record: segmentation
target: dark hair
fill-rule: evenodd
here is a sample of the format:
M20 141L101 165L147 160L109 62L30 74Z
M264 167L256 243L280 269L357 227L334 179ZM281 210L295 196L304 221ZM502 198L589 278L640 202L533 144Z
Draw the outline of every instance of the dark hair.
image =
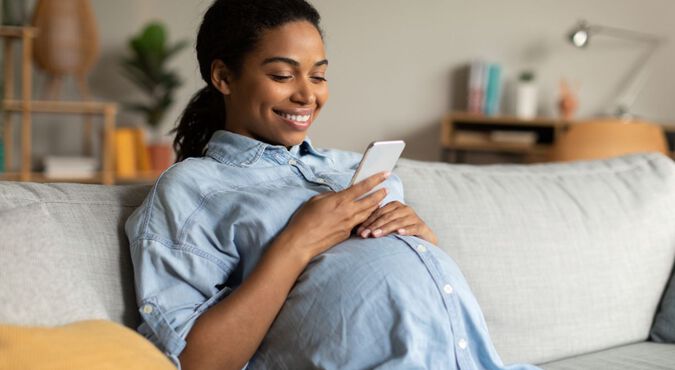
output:
M319 26L320 16L316 9L304 0L216 0L206 12L198 32L196 43L196 51L201 75L207 86L198 91L191 99L181 116L178 124L171 132L176 134L173 144L176 155L176 163L190 157L203 157L206 145L215 131L225 128L225 106L223 96L211 83L211 65L214 60L219 59L236 75L241 72L244 57L256 47L263 31L280 26L289 22L302 20L311 22L322 33Z

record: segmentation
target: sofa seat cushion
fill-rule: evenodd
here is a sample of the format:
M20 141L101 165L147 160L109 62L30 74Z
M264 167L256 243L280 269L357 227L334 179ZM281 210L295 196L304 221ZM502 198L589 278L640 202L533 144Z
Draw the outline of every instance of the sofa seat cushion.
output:
M675 262L675 163L666 156L655 154L639 154L604 160L554 164L477 166L401 161L395 172L401 177L406 194L406 201L437 234L440 247L457 261L482 309L495 346L505 363L523 362L542 363L647 340L657 310Z
M668 344L649 342L638 343L622 346L562 360L538 365L544 370L566 370L595 369L602 370L606 369L619 370L641 370L672 369L675 364L675 344Z
M132 330L114 322L102 320L79 321L65 326L52 328L42 327L30 327L14 325L0 325L0 369L65 369L72 370L107 369L146 370L175 369L172 363L146 339Z

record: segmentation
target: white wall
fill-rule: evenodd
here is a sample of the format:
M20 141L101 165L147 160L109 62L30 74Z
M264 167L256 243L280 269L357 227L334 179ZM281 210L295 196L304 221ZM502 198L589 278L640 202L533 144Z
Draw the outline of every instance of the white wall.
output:
M581 51L568 45L564 36L578 19L666 36L670 40L653 61L653 72L634 106L634 112L661 123L675 123L675 75L670 71L675 55L675 29L671 26L675 2L670 0L517 0L503 1L473 0L312 0L322 15L330 63L328 75L332 98L309 134L319 146L361 151L371 140L403 138L409 143L404 156L417 159L434 160L439 158L439 118L463 100L462 66L476 57L501 63L507 84L523 68L532 68L536 71L541 89L541 114L554 115L558 81L562 77L581 82L579 116L590 116L602 110L643 50L640 45L604 37L597 37L589 49ZM126 48L126 40L152 18L167 22L172 40L188 38L193 42L202 14L211 0L93 0L99 27L102 50L101 60L90 77L92 90L100 99L123 100L140 96L129 82L120 77L117 61ZM79 141L72 141L77 124L37 125L34 132L37 150L70 153L78 150ZM178 94L178 101L164 124L166 131L170 128L192 93L202 86L193 50L182 52L173 63L186 81ZM119 122L129 122L140 118L122 114Z

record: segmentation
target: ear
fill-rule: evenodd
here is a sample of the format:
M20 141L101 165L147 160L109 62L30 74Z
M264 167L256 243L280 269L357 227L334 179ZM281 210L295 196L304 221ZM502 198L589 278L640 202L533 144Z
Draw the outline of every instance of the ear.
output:
M232 79L232 74L222 60L216 58L211 65L211 81L213 86L217 89L224 95L230 95L230 83Z

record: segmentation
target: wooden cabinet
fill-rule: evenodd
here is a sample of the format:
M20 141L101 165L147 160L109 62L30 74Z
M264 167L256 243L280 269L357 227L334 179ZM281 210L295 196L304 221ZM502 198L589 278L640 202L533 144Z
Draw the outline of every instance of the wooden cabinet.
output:
M530 163L547 161L549 152L556 139L571 122L550 118L522 119L510 116L502 116L494 117L465 113L452 113L445 116L441 123L441 144L443 152L443 159L450 162L486 162L485 159L475 159L481 156L490 158L487 162L517 162Z
M113 145L117 109L117 104L112 102L37 100L32 99L32 54L33 40L38 30L32 27L0 27L0 37L4 40L3 59L4 94L1 103L3 119L2 135L4 140L6 172L0 174L0 180L47 182L74 182L112 184L116 182L152 182L156 174L145 174L136 178L116 179L114 171L114 152ZM100 139L99 169L91 178L46 178L43 173L32 172L32 121L34 114L48 114L71 115L82 117L84 125L83 134L85 142L85 152L91 151L91 139ZM20 168L14 168L14 119L20 116ZM14 52L15 46L21 46L20 69L21 69L20 96L15 98L15 81ZM91 125L94 120L102 123L99 137L95 137Z

